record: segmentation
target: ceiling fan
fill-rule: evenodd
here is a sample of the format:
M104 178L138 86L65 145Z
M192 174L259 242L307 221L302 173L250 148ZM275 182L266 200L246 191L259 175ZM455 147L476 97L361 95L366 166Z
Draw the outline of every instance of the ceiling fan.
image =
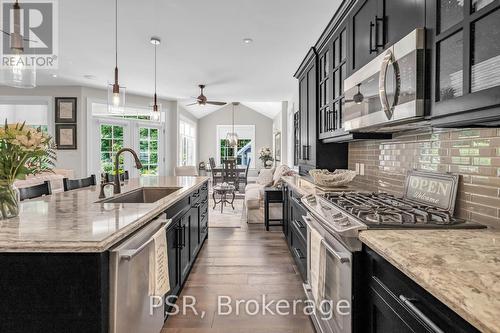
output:
M201 92L201 94L197 97L196 98L196 102L195 102L186 106L201 105L205 105L207 104L221 106L228 104L225 102L211 101L207 100L207 98L204 94L203 92L205 87L205 85L201 84L197 86L200 88Z

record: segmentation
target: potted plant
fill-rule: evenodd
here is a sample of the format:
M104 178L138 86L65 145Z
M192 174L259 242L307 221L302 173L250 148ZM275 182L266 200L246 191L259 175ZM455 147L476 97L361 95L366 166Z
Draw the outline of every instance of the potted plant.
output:
M273 160L271 148L267 147L264 147L259 150L259 158L262 162L265 168L269 168L272 166L273 162Z
M4 126L0 128L0 220L18 216L19 212L19 192L14 186L14 180L24 180L27 175L36 175L43 172L52 171L56 159L55 146L51 137L40 129L35 129L24 124L7 124L7 120Z

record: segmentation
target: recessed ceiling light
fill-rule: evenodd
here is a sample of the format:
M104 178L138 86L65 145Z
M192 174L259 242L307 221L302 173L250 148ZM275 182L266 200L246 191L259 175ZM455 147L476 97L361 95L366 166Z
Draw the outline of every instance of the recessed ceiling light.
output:
M153 36L152 38L151 36L150 43L154 45L159 45L161 43L161 39L159 37Z
M243 41L244 44L251 44L253 41L253 39L249 38L244 38Z
M57 78L57 74L53 74L51 75L53 78Z

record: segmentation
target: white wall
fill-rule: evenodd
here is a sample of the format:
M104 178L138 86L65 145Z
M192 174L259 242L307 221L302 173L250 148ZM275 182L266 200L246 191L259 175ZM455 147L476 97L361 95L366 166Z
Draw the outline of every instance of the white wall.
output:
M2 86L0 89L0 98L13 97L30 97L37 96L49 98L53 102L48 106L54 108L54 97L77 97L77 150L58 150L56 168L73 169L77 177L83 174L86 169L85 156L86 158L86 117L85 113L86 108L86 104L82 98L82 88L77 86L55 87L56 86L46 87L39 87L32 89L20 89ZM49 116L49 123L52 123L52 135L54 135L53 128L54 118ZM55 115L52 111L51 115Z
M232 105L230 104L198 120L199 145L199 161L205 161L208 165L208 158L217 156L217 125L231 125L232 117ZM258 160L258 152L261 147L273 147L273 120L257 112L252 109L240 104L235 110L235 125L255 125L255 135L256 139L255 146L256 170L262 167L260 160ZM256 171L252 170L249 172L252 176L256 175Z

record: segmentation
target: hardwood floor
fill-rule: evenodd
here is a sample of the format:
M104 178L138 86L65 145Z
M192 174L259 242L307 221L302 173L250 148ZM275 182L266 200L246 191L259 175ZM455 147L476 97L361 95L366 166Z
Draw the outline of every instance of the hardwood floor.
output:
M185 314L170 315L161 333L200 333L204 332L231 333L258 333L262 332L304 333L315 332L310 320L303 312L303 304L298 304L296 314L282 315L276 314L276 302L283 299L290 304L290 313L294 300L305 300L301 280L280 229L276 226L273 231L266 232L263 225L248 225L242 221L240 228L210 228L208 238L203 247L180 296L177 303L181 309L184 304L191 304L194 296L196 301L197 316L189 307ZM225 315L228 306L221 306L223 312L218 314L218 295L231 297L233 313ZM239 305L240 313L236 314L236 300L256 300L259 305L259 313L252 315L256 311L255 303L248 302L249 313L245 313L245 304ZM274 300L270 308L275 314L263 313L262 297L266 297L266 303ZM204 311L204 317L200 314Z

